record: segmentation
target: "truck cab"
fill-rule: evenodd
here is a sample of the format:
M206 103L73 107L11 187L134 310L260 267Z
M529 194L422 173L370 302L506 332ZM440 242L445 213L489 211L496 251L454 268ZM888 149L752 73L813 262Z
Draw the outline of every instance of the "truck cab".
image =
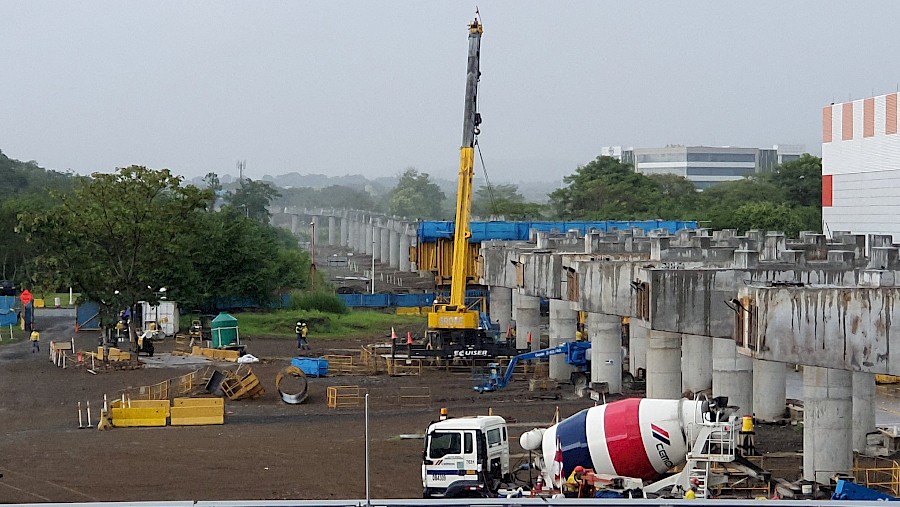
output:
M438 497L487 497L494 493L500 483L509 480L509 447L507 427L504 418L497 416L471 416L443 420L431 424L426 431L422 470L422 476L425 498Z

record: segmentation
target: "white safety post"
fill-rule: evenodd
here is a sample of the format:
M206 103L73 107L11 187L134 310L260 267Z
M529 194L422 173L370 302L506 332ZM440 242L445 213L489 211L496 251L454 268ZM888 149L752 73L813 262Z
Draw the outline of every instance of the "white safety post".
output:
M86 406L87 422L87 426L90 427L92 426L91 421L90 401L86 401Z
M373 247L373 251L371 263L371 282L370 293L373 294L375 293L375 256L374 252L375 240L375 231L376 229L374 223L374 218L372 227L373 231L373 238L372 243Z
M77 405L78 411L78 418L79 424L78 428L80 429L84 429L83 421L82 408L80 400Z
M369 428L369 394L366 392L365 399L365 471L366 505L371 507L370 484L370 471Z

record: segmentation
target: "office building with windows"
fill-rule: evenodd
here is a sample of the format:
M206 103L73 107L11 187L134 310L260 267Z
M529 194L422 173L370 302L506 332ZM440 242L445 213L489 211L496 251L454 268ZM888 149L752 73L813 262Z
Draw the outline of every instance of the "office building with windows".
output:
M693 182L697 188L702 190L718 183L739 180L750 175L771 170L781 163L799 158L802 151L802 146L790 145L786 151L777 145L771 149L728 147L684 146L669 146L662 148L637 148L603 147L601 151L603 155L610 154L624 163L631 163L637 172L648 175L657 174L673 174L685 177Z
M822 119L823 129L822 208L823 230L829 237L836 231L850 231L863 234L892 234L894 243L900 241L900 136L898 125L898 93L879 96L824 106Z

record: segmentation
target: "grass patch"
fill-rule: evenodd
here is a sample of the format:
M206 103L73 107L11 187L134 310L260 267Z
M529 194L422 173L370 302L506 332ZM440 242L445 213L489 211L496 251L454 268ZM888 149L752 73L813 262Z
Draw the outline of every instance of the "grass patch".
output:
M322 292L306 293L294 292L292 299L292 310L309 311L316 310L323 312L337 314L347 314L348 308L342 299L335 294Z
M10 339L10 328L7 326L0 328L0 339L1 337L0 346L3 346L24 341L30 338L30 332L23 331L17 324L12 327L12 339Z
M397 315L392 312L385 312L373 310L352 310L342 314L329 313L316 310L277 310L270 312L239 312L230 314L238 319L239 330L241 337L272 337L295 338L294 328L298 320L307 321L310 330L309 337L312 341L317 338L353 338L383 336L389 336L393 326L399 336L406 336L407 331L422 336L428 318L424 315ZM182 331L188 329L190 324L190 316L182 315Z

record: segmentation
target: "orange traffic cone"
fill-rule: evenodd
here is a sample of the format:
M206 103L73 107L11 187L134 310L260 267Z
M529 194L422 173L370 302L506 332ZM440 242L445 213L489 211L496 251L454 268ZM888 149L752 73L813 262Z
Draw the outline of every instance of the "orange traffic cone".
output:
M393 326L391 329L391 338L392 340L396 340L397 339L397 335Z
M407 345L412 345L413 343L413 339L411 333L412 332L408 332L407 341Z
M532 332L529 331L527 343L530 345L532 344Z
M512 336L512 327L510 326L508 326L507 332L506 334L507 338L511 338Z

